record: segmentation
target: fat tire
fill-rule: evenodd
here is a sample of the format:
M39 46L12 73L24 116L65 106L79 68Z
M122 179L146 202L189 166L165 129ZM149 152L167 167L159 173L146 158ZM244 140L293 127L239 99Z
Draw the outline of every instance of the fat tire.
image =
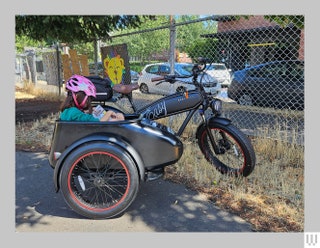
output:
M237 177L240 176L246 177L250 175L254 169L256 162L256 158L255 154L254 149L250 140L244 133L232 124L225 125L218 123L210 122L209 127L212 133L217 133L221 132L227 135L228 139L228 144L233 144L233 147L230 146L229 148L221 147L226 151L221 154L215 154L215 153L210 143L206 128L204 124L198 129L197 136L198 144L200 149L204 155L207 161L211 163L220 173L235 176ZM219 145L219 141L215 137L215 142Z
M134 162L128 153L123 149L112 143L100 142L94 142L82 146L73 151L66 159L61 170L59 179L62 193L66 202L74 211L83 216L92 219L106 219L118 216L124 212L129 207L136 197L138 192L140 183L138 170Z

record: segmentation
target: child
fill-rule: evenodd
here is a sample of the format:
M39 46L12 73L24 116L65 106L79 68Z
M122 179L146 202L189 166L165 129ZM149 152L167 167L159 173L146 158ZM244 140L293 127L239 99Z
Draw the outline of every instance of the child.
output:
M125 119L122 113L116 113L110 110L100 119L93 116L92 113L91 98L96 96L96 89L94 85L90 80L85 77L78 75L74 75L66 82L67 96L65 100L60 107L60 120L65 121L120 121Z

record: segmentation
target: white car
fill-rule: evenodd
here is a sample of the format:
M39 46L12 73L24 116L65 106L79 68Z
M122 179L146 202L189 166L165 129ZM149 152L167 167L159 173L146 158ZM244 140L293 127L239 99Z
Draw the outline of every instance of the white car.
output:
M143 93L151 93L155 94L168 95L177 92L183 92L187 90L192 90L196 88L192 83L192 77L181 79L173 84L167 82L163 82L158 85L159 81L152 82L151 79L157 77L170 74L170 63L155 63L153 64L149 64L145 66L140 75L138 82L140 91ZM221 88L221 84L218 83L218 80L205 73L201 81L203 83L205 91L209 94L216 95L220 92ZM174 63L174 73L177 75L191 75L193 64L189 63ZM202 77L200 75L199 79Z
M213 77L217 78L222 87L229 87L231 80L230 70L228 70L224 63L213 63L211 64L207 64L206 72Z

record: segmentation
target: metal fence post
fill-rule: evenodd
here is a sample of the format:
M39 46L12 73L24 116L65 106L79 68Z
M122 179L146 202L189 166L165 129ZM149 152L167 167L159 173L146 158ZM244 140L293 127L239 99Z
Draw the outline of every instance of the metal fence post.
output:
M60 67L61 69L60 65L61 67L60 56L59 48L59 44L57 41L56 46L57 61L58 79L58 86L59 96L61 96L61 82Z

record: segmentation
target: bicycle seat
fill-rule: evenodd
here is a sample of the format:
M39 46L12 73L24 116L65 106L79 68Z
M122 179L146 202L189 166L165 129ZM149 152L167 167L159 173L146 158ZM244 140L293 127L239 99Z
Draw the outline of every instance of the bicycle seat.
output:
M135 83L131 84L117 84L113 86L113 90L119 93L125 94L129 94L130 93L134 90L138 89L139 87L138 83Z

